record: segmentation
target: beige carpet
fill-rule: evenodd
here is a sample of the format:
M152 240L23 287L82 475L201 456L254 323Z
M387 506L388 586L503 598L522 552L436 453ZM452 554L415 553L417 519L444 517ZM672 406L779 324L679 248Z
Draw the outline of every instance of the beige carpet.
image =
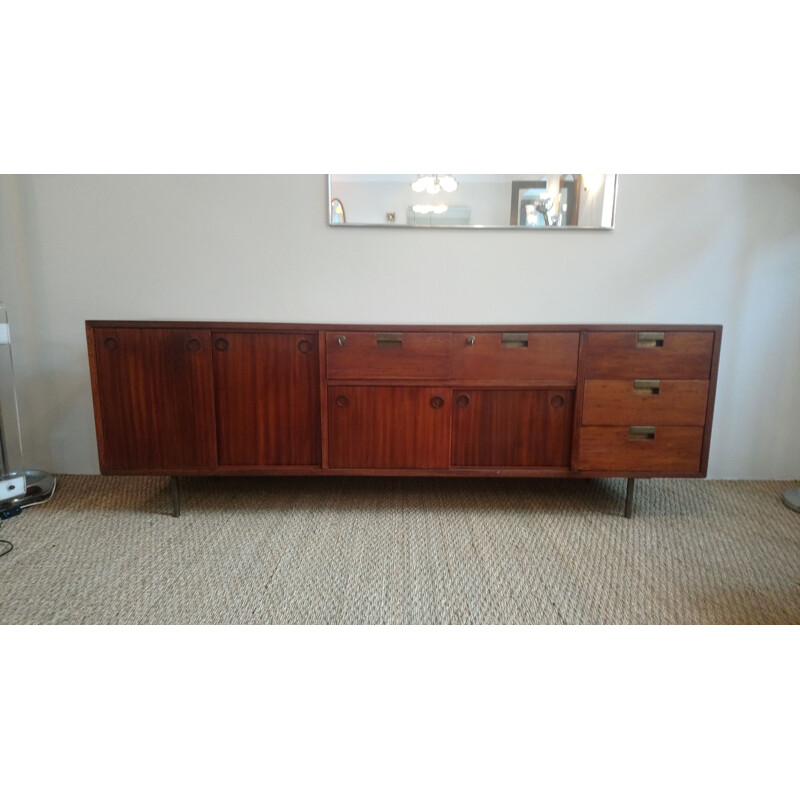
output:
M0 559L0 623L11 624L791 624L800 623L800 515L783 506L779 494L793 483L672 480L638 481L634 518L622 518L625 480L514 480L351 478L184 479L182 517L172 518L167 479L60 475L54 499L2 524L0 538L12 541L15 549Z

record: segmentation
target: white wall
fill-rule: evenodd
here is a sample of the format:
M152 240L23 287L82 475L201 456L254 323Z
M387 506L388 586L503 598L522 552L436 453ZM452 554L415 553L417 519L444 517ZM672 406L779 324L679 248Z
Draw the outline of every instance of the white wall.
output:
M159 319L385 323L719 323L725 325L709 475L718 478L799 478L800 464L800 179L796 176L667 176L623 175L620 179L616 224L613 232L328 228L326 175L269 176L45 176L0 178L0 297L9 304L28 465L56 472L94 472L98 470L84 330L85 319Z

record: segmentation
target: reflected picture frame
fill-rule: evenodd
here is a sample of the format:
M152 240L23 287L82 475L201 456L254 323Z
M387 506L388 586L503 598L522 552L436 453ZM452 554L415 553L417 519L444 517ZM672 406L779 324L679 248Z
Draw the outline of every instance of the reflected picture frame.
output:
M542 225L530 225L526 219L526 209L527 203L524 193L532 189L544 191L547 187L547 182L543 179L531 181L512 181L512 189L510 223L514 227L575 227L577 223L577 198L581 189L582 183L581 175L562 175L559 184L559 194L560 202L567 207L562 210L564 221L561 226L549 226L545 223L543 215L539 213L535 216L542 219ZM566 178L572 177L571 181ZM556 210L556 215L560 212Z

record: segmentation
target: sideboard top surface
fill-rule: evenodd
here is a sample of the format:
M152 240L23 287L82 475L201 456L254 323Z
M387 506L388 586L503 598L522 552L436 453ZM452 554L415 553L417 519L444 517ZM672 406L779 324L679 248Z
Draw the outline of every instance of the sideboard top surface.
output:
M676 331L687 330L720 332L723 326L716 324L657 324L651 323L597 324L557 324L521 323L505 324L500 323L467 325L461 324L421 324L383 323L377 324L265 322L174 320L88 320L85 325L89 328L113 327L118 328L204 328L234 330L333 331L409 331L489 332L520 331L639 331L643 330Z

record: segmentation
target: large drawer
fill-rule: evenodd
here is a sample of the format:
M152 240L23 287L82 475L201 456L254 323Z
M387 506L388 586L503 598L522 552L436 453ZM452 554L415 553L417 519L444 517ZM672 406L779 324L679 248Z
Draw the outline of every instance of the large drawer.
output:
M453 378L459 380L490 380L519 381L546 380L556 383L574 384L577 373L579 338L578 332L514 332L473 333L453 334L452 361Z
M416 332L398 332L330 331L326 333L327 375L329 380L344 379L448 379L450 375L450 333Z
M580 429L578 455L575 466L578 470L619 472L624 473L632 471L671 472L700 472L704 427L655 426L651 429L627 426L613 426L603 427L585 426Z
M660 425L703 426L705 421L709 387L709 381L663 380L604 380L594 379L585 381L582 415L582 425Z
M585 378L618 378L707 380L710 374L715 333L708 331L665 331L643 330L642 331L588 332L587 337L586 367Z

